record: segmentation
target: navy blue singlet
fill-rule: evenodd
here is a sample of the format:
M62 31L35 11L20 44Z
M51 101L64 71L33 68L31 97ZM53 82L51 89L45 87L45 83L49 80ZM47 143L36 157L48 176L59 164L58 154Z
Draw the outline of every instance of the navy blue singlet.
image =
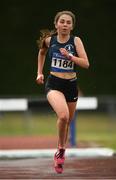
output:
M59 50L61 48L65 48L67 51L75 56L77 56L77 54L74 42L74 36L70 36L69 40L65 43L59 43L57 40L57 36L55 35L54 34L51 38L49 49L49 52L48 52L50 60L51 60L51 70L49 71L56 72L76 72L76 64L61 54Z

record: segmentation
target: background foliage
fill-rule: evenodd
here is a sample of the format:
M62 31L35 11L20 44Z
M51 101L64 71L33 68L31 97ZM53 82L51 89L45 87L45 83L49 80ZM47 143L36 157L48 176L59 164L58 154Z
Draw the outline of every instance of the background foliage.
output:
M70 10L74 12L77 18L77 22L76 26L74 30L74 34L81 37L85 46L89 59L91 65L89 69L90 70L86 70L79 68L80 75L79 76L79 85L85 95L100 95L104 94L107 95L116 94L116 86L115 79L116 73L115 69L116 65L115 56L115 42L116 38L115 34L116 30L116 25L115 21L116 17L116 0L101 0L103 1L95 0L68 0L70 1L62 0L49 1L31 0L30 1L24 0L5 0L1 1L0 10L0 96L13 95L19 96L28 95L32 96L41 95L44 93L43 86L38 86L35 81L36 77L37 65L37 55L38 51L36 41L38 38L40 29L47 28L54 29L53 22L56 12L63 10ZM46 76L49 73L48 64L46 61L45 69L44 71Z

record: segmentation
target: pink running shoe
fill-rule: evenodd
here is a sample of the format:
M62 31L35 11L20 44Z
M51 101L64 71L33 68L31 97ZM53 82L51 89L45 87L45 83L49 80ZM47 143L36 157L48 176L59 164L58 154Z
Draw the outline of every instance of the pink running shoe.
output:
M54 158L54 167L56 172L58 173L62 173L63 171L63 166L65 159L65 155L64 157L65 153L65 149L57 149L59 150L55 153Z

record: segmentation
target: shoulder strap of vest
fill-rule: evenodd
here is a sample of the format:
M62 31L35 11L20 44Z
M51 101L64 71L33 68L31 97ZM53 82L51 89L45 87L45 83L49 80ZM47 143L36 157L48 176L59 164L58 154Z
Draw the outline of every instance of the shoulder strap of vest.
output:
M53 35L51 37L49 48L51 46L56 37L57 36Z
M75 36L71 35L70 38L70 39L75 46L74 38L75 40Z

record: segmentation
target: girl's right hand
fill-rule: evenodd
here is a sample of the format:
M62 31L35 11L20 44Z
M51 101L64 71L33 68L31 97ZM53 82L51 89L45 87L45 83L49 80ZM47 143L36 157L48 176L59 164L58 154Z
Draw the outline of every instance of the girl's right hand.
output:
M44 84L44 75L42 74L38 74L36 80L37 83L40 84Z

